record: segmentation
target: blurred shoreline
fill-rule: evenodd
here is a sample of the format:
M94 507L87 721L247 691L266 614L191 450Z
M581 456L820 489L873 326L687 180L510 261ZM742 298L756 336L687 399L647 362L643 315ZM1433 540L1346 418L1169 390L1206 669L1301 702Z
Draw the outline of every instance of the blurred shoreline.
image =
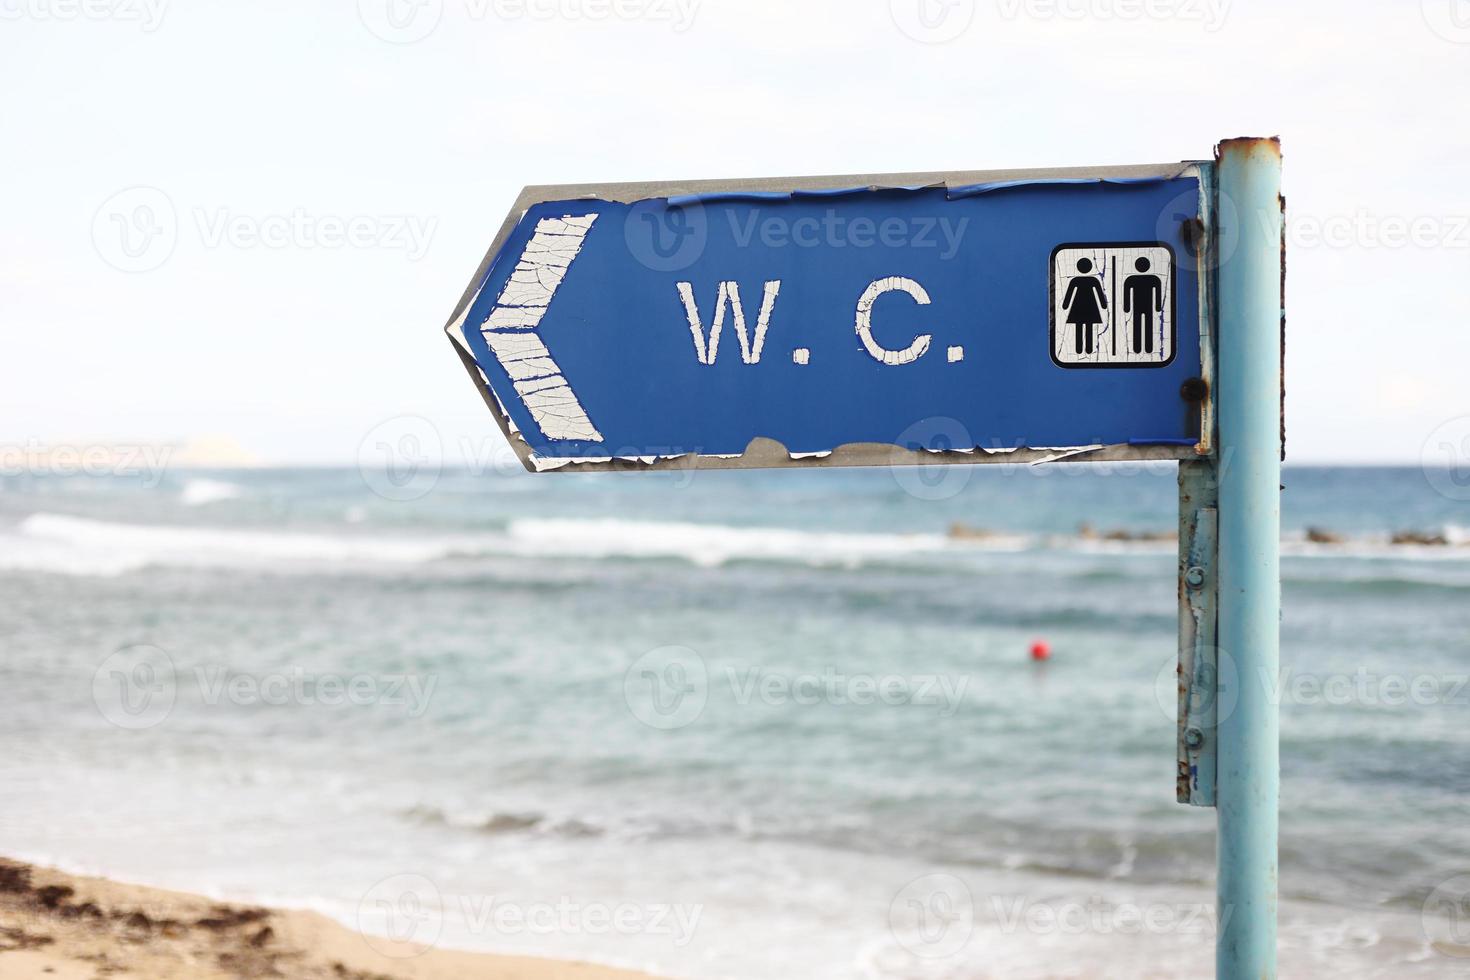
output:
M165 474L156 487L115 479L5 479L0 497L0 572L10 609L0 675L10 701L0 740L7 804L0 816L0 855L262 907L306 908L352 930L424 939L396 911L432 908L435 947L602 963L675 977L911 980L916 974L1042 980L1074 962L1109 976L1183 978L1207 972L1214 940L1214 815L1174 802L1177 637L1176 474L1050 471L1032 476L950 467L939 484L907 472L825 471L563 480L457 476L405 487L353 470ZM1458 490L1414 470L1290 470L1283 505L1282 733L1282 973L1355 978L1444 975L1463 869L1470 866L1467 742L1470 528ZM907 913L932 898L961 911L955 951L926 973ZM1137 909L1155 920L1146 936L1128 933ZM419 958L364 970L398 977ZM619 910L631 918L624 932L600 927ZM1044 664L1026 654L1040 640L1053 652Z
M436 949L358 933L315 912L218 901L201 896L82 876L0 858L0 973L10 980L76 980L117 973L146 976L153 980L232 980L239 978L290 976L299 980L436 980L470 977L495 980L652 980L646 974L575 962Z

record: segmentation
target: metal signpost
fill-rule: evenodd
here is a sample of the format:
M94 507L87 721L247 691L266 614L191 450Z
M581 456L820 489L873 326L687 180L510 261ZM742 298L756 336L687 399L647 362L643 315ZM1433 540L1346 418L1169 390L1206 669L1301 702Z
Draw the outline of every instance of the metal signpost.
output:
M532 471L1159 460L1180 461L1179 800L1218 809L1218 977L1275 977L1278 750L1276 708L1269 694L1278 659L1282 292L1280 154L1276 140L1240 139L1220 143L1215 159L1160 166L537 187L523 191L445 329L521 461Z

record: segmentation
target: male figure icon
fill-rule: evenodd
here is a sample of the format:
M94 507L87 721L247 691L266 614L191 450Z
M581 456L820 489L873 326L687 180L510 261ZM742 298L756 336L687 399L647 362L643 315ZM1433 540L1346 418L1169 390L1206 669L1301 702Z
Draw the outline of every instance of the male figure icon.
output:
M1148 273L1151 265L1147 258L1139 257L1135 263L1136 274L1126 277L1123 289L1123 312L1130 317L1132 328L1132 353L1154 353L1155 316L1162 313L1164 306L1164 292L1160 276Z

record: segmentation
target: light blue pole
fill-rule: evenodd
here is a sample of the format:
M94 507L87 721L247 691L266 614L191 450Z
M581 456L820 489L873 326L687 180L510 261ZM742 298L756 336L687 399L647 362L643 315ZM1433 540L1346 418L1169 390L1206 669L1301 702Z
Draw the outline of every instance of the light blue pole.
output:
M1224 229L1218 276L1219 314L1218 363L1219 490L1218 629L1220 684L1236 686L1235 693L1222 689L1219 703L1217 793L1218 823L1217 935L1217 980L1274 980L1276 975L1279 761L1278 706L1274 697L1279 665L1280 580L1279 576L1282 276L1279 142L1265 139L1237 139L1221 143L1218 168L1219 220L1236 226Z

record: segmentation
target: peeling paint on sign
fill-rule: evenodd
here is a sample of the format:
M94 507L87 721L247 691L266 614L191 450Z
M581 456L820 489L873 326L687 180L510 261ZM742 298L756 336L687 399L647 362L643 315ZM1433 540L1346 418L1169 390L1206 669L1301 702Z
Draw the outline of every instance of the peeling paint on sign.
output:
M1194 458L1209 452L1208 408L1179 398L1181 383L1213 373L1203 342L1205 289L1194 262L1175 267L1160 253L1122 255L1107 265L1108 328L1077 356L1077 325L1088 322L1066 295L1048 300L1058 248L1075 241L1177 243L1177 224L1207 215L1201 165L1189 163L1097 171L1009 172L529 188L523 194L446 329L522 461L532 470L678 467L825 466ZM1141 317L1141 345L1131 342L1133 322L1112 324L1111 308L1130 297L1150 303L1159 331ZM1064 359L1100 369L1078 372L1048 356L1057 303L1062 303ZM1125 258L1138 284L1153 274L1165 285L1157 297L1111 272ZM1155 371L1109 371L1114 336L1121 342L1116 367L1152 365ZM933 241L936 226L958 230L952 241ZM741 355L729 353L731 331Z
M494 357L510 377L515 390L544 434L551 438L601 442L602 438L568 385L560 369L536 331L598 215L594 213L541 219L492 309L481 325L481 333Z
M872 328L872 308L877 299L885 293L899 291L906 293L919 305L926 306L931 303L929 295L919 283L906 277L892 276L871 283L859 299L856 314L856 331L869 355L886 365L893 366L912 363L928 351L932 338L930 334L917 335L908 346L900 350L892 350L882 347L874 338Z

